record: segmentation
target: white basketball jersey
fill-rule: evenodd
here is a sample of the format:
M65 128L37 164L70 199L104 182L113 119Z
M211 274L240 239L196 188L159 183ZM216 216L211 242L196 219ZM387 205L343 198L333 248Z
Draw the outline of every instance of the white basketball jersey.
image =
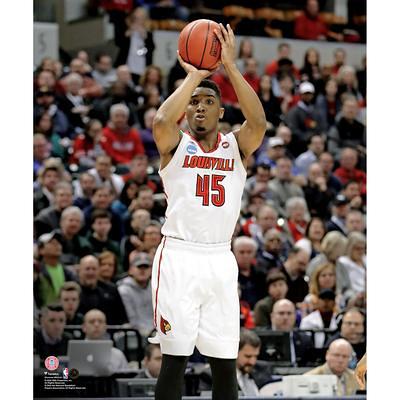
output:
M247 174L241 159L237 142L233 132L226 135L219 133L215 147L208 152L204 151L199 143L187 132L182 132L182 138L170 162L159 173L162 179L167 200L166 220L161 231L163 235L198 243L216 243L227 242L231 240L240 211L242 195Z

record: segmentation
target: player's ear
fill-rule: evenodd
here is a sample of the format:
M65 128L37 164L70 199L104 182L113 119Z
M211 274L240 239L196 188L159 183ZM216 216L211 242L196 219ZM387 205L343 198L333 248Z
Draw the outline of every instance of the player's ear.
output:
M219 119L222 119L223 118L225 109L221 107L219 113Z

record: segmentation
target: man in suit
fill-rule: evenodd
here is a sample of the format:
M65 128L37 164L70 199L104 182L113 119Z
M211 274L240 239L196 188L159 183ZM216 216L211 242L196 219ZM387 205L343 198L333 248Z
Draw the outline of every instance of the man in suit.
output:
M290 332L291 359L294 366L305 366L310 361L309 356L311 353L313 345L311 336L306 333L298 331L294 331L296 318L296 313L295 306L289 299L280 299L273 306L271 316L271 329L275 331L285 331Z
M353 395L357 392L358 386L353 371L348 368L348 364L352 355L353 349L349 342L344 339L337 339L330 344L325 356L326 362L322 365L315 368L305 373L305 375L337 375L337 389L336 396Z

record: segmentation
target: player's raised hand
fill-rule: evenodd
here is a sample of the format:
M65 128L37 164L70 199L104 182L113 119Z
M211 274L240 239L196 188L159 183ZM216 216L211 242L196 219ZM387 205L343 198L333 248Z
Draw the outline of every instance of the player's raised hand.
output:
M177 57L180 64L185 71L186 73L193 72L198 73L202 79L204 79L213 74L220 65L220 63L217 64L216 68L212 70L200 69L197 68L191 64L188 63L183 60L179 53L179 50L177 50Z
M229 24L228 23L226 29L221 22L220 25L220 32L216 28L214 31L218 38L221 44L221 61L223 65L233 64L235 59L236 51L236 41L234 33Z

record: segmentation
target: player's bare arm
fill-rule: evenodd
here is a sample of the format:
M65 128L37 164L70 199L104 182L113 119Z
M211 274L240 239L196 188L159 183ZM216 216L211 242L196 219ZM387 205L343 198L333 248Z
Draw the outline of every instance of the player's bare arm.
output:
M159 152L161 160L161 169L169 162L172 157L171 151L176 148L180 140L179 129L177 122L183 115L190 100L193 92L203 79L212 74L216 70L200 70L182 60L178 51L177 56L180 63L186 72L187 76L181 85L165 100L156 113L153 124L153 136Z
M249 157L260 145L264 136L267 125L264 111L261 103L257 95L241 74L235 63L235 36L229 24L225 27L220 23L220 31L214 29L214 31L221 43L221 61L232 84L236 93L243 114L246 119L239 131L236 135L239 147L245 159Z

